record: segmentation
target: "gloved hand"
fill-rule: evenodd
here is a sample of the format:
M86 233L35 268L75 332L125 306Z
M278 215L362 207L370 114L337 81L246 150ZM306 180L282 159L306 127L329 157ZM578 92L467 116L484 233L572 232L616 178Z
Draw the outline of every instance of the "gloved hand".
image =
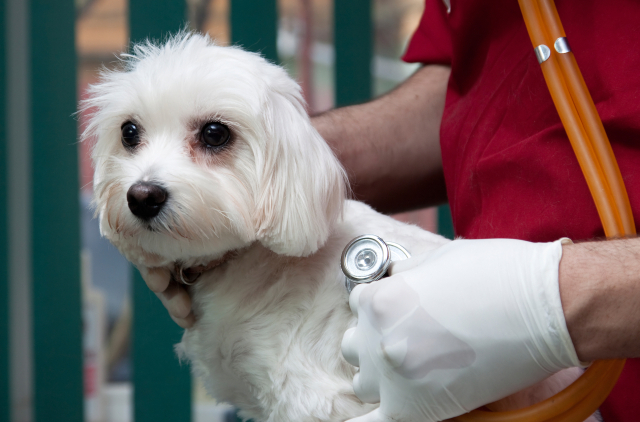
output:
M368 414L355 418L350 422L374 422L385 421L422 422L439 421L465 413L525 388L564 368L580 365L566 326L558 287L558 270L562 252L561 240L551 243L535 243L504 239L485 240L455 240L431 252L391 264L390 277L365 285L358 285L350 295L350 307L358 319L357 326L348 330L343 337L342 350L347 361L361 368L354 378L354 391L363 402L380 402L380 407Z
M155 293L168 311L173 321L183 328L190 328L195 322L195 318L191 310L191 299L184 286L173 280L169 271L161 268L157 268L137 267L141 275L145 281L149 289Z

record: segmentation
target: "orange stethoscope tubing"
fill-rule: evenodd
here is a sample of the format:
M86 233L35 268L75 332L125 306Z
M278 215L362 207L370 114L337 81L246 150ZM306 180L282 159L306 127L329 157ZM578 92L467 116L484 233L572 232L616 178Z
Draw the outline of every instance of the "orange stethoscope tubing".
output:
M606 133L573 54L568 48L555 48L557 41L566 41L566 36L553 0L518 0L534 49L545 45L548 56L540 64L545 80L593 197L607 237L612 238L634 235L636 231L630 204L624 183ZM552 397L534 405L519 410L496 412L476 410L453 419L460 422L581 422L597 410L613 388L624 366L624 360L595 361L580 378L566 389Z

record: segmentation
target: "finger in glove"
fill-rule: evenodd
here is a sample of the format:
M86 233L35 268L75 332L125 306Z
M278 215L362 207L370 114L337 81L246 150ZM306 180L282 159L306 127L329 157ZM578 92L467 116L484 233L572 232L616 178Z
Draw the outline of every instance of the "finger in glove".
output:
M396 422L398 419L393 419L383 414L379 408L378 408L364 415L351 419L350 419L345 422Z
M356 373L353 379L353 384L354 392L361 401L367 403L380 403L380 389L378 380L374 372L370 370L363 372Z
M357 343L353 337L356 331L356 327L354 327L347 330L344 335L341 346L342 353L346 361L350 364L354 366L359 366L359 359L358 352Z
M433 251L414 256L404 260L392 261L390 265L387 273L391 276L414 268L426 261L433 253Z

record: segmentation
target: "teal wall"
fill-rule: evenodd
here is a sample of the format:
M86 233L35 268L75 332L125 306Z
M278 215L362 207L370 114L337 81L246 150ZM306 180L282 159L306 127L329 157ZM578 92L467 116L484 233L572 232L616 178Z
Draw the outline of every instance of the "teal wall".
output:
M279 63L277 49L277 27L278 19L277 4L276 0L230 0L230 20L231 44L242 46L246 50L262 53L261 54L266 58L274 63Z
M335 103L336 107L365 102L371 98L373 85L371 70L371 65L373 53L373 31L372 8L371 0L334 0L334 34L335 56Z
M453 239L455 235L453 223L451 215L451 211L449 205L442 205L437 208L437 227L438 233L450 239Z

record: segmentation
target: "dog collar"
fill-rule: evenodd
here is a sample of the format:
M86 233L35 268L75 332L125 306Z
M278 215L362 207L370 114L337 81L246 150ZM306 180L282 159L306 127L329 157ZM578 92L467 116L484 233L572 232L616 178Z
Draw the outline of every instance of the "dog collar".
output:
M205 265L201 265L185 268L180 263L176 263L172 275L175 280L182 284L189 286L194 284L200 276L200 275L221 265L233 258L237 255L237 251L229 251L222 256L222 257L212 261Z

